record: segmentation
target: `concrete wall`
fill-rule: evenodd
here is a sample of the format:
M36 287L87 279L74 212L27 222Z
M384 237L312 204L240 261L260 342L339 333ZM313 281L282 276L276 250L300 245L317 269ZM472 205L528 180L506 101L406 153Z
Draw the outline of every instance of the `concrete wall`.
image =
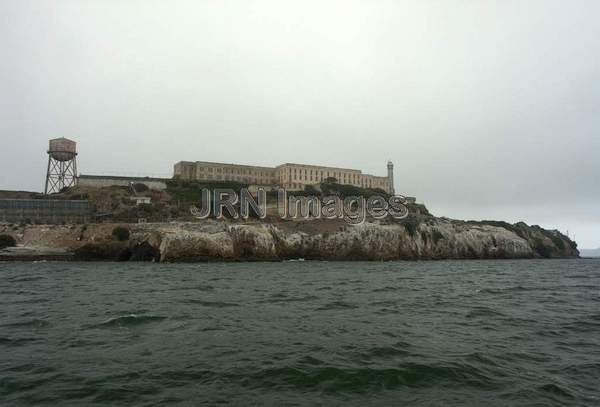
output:
M167 188L166 179L139 177L100 176L90 175L80 175L77 179L77 186L99 188L113 186L122 186L129 187L131 182L145 184L148 188L156 190L163 190Z

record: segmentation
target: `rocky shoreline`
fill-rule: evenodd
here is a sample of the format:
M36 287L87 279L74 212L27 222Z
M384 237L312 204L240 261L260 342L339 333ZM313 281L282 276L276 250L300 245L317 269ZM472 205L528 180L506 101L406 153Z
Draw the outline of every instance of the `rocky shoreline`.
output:
M369 222L359 225L348 225L343 222L318 220L306 221L269 222L253 221L242 222L207 220L199 222L183 222L138 224L34 225L24 226L0 225L0 234L6 233L16 238L19 247L0 251L0 260L152 261L169 262L236 261L277 261L293 259L320 260L370 260L489 259L561 258L579 258L575 243L559 232L519 223L513 225L502 222L471 222L431 217L423 220L407 220L400 222ZM127 241L118 241L111 233L116 226L127 227L131 233Z

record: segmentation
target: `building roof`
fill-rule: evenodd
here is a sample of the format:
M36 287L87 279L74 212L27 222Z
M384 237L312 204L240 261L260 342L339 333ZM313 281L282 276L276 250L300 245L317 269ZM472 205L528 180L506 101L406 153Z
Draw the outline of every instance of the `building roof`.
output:
M107 179L112 180L135 181L157 181L164 182L170 180L170 178L164 178L142 177L119 176L103 175L85 175L81 174L77 176L77 178L88 179Z

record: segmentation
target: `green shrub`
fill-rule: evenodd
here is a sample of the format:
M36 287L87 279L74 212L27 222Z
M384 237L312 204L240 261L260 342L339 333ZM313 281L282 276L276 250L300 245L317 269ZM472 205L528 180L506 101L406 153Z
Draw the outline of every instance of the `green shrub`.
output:
M564 242L557 231L551 231L543 229L541 231L543 235L550 239L553 243L559 250L563 251L567 248L566 247Z
M556 246L562 251L564 251L566 247L564 242L559 236L553 235L550 237L555 246Z
M126 228L122 227L115 227L112 232L112 235L117 238L117 240L121 241L125 241L129 239L130 235L130 231Z
M142 183L134 183L133 185L133 189L137 192L145 192L149 190L148 186L146 184Z
M351 196L356 196L363 197L367 199L374 195L380 195L385 198L389 198L389 194L382 190L377 188L365 188L352 185L335 183L336 182L326 182L320 184L320 188L323 196L332 195L337 195L343 198Z
M432 236L434 243L437 243L439 240L444 239L444 235L440 232L438 230L434 230L432 233Z
M249 184L232 181L190 181L178 179L167 180L167 191L175 201L197 203L201 201L202 195L202 189L208 189L212 191L217 188L222 189L233 189L236 193L240 192L241 188L247 188Z
M420 221L418 218L409 216L401 221L401 223L407 231L410 236L414 237L415 233L416 233L420 223Z
M544 244L543 240L539 239L540 238L535 238L534 241L534 248L540 256L545 258L549 258L552 256L552 252L551 248L550 248Z
M0 249L3 249L7 247L12 247L16 246L16 241L13 236L7 235L0 235Z
M304 191L311 195L320 195L320 191L319 191L312 185L305 185Z

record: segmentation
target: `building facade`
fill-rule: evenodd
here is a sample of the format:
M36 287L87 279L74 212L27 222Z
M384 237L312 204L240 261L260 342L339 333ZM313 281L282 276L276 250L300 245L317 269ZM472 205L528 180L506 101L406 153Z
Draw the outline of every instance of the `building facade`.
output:
M291 190L302 190L308 185L318 184L332 178L338 183L366 188L380 189L390 194L394 194L393 173L393 163L387 162L387 176L378 176L363 174L362 170L301 164L287 163L274 167L265 167L199 161L195 162L182 161L175 164L174 169L174 177L187 180L212 181L231 181L272 188L281 187Z
M100 188L114 186L119 186L130 187L131 183L138 183L145 184L149 189L164 190L167 188L166 179L145 177L108 176L96 175L79 175L77 178L77 185L82 187Z

